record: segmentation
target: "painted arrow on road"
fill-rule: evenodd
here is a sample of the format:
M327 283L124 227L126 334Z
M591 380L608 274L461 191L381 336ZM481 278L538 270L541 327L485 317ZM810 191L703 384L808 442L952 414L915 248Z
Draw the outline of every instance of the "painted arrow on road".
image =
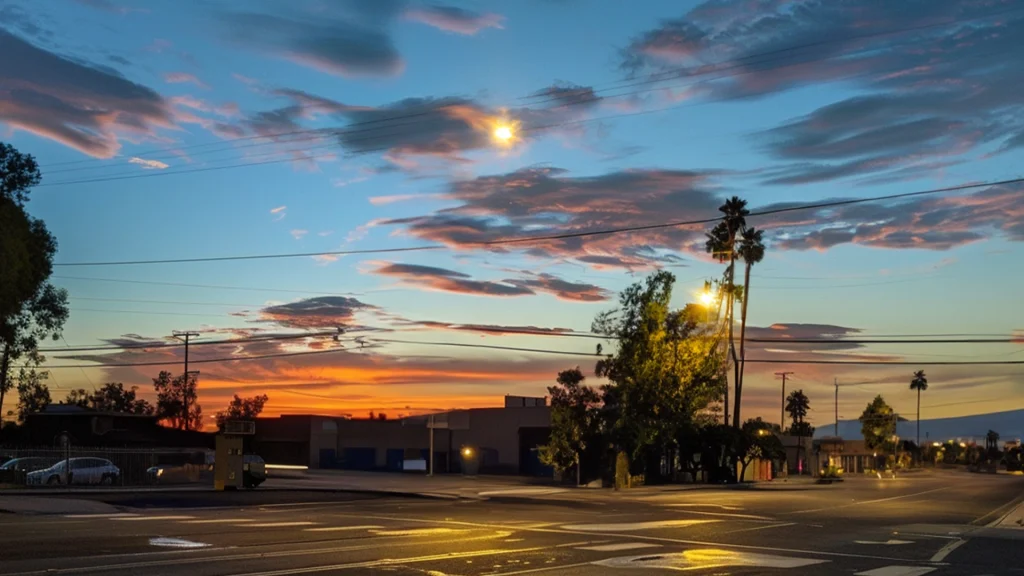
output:
M856 540L855 543L859 544L870 545L898 545L911 544L915 542L911 541L899 540L891 539L883 542L879 541Z

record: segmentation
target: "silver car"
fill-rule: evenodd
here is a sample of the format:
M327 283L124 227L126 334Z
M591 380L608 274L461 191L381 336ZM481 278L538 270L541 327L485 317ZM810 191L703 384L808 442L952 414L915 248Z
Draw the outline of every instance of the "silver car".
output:
M84 457L79 457L60 461L48 468L31 472L27 475L27 484L34 485L112 485L118 482L122 471L107 459Z

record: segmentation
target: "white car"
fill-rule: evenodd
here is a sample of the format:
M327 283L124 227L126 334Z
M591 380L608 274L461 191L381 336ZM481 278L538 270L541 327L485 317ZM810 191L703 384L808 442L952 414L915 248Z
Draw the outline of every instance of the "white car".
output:
M79 457L60 461L56 464L48 468L27 473L27 484L34 485L57 485L61 484L90 485L94 484L109 485L116 484L120 477L120 469L108 460L99 458Z

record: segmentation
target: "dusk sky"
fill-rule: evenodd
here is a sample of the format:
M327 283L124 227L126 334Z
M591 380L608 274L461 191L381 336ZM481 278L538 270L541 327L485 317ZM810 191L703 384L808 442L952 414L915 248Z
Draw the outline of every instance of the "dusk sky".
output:
M678 276L675 304L681 307L724 268L704 254L704 225L534 243L483 246L482 241L713 218L725 197L739 194L756 211L787 205L879 196L1019 178L1024 157L1024 3L1019 0L733 0L634 2L583 0L456 1L340 0L147 2L142 0L0 1L0 138L37 158L44 174L27 207L59 240L58 264L443 246L424 251L149 265L55 266L53 282L70 291L71 318L54 348L167 342L172 330L200 330L201 341L349 327L344 350L320 354L200 365L200 401L209 417L233 395L270 394L265 413L399 414L500 404L503 394L544 395L559 370L580 365L594 385L594 358L404 343L379 343L363 348L353 338L462 343L594 353L595 339L474 331L474 326L588 331L595 314L615 306L618 291L662 267ZM859 336L967 334L1019 339L1013 344L749 345L748 359L912 361L1024 361L1024 183L749 218L748 223L767 230L768 255L753 271L748 336L835 338ZM931 384L922 401L926 419L1024 408L1024 365L834 365L750 363L747 367L744 416L779 419L779 370L796 372L789 386L809 394L815 426L833 420L833 379L840 379L840 418L854 419L877 392L913 419L912 371L924 368ZM149 391L159 370L179 371L181 348L46 353L53 368L49 384L56 401L70 389L120 381ZM334 342L318 339L195 346L192 360L322 350ZM503 146L491 136L498 125L512 125L515 141ZM111 367L104 364L163 361L169 366Z

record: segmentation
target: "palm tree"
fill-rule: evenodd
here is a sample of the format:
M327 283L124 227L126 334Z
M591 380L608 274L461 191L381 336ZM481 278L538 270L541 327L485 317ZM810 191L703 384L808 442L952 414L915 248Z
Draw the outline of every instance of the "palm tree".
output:
M739 355L740 359L738 377L736 383L734 418L734 426L739 427L745 359L745 331L750 289L751 269L753 265L762 261L765 255L765 246L763 240L763 231L751 227L743 230L741 240L737 251L739 256L745 262L745 272L743 288L743 297L741 303L741 321L739 345L740 349Z
M746 201L734 196L721 205L718 210L723 214L722 220L707 234L706 251L721 263L728 261L725 276L726 313L728 334L729 350L734 366L734 381L738 386L739 374L739 363L733 340L734 303L736 294L734 282L735 261L737 257L737 247L736 238L746 227L745 217L749 214ZM725 402L725 423L728 424L728 390L726 387ZM738 419L734 425L738 427Z
M914 377L910 385L910 390L917 390L917 445L920 446L920 400L921 392L928 389L928 382L924 370L920 370L915 372L914 373Z
M809 411L809 399L801 390L792 391L787 398L785 410L791 417L794 426L803 422Z

